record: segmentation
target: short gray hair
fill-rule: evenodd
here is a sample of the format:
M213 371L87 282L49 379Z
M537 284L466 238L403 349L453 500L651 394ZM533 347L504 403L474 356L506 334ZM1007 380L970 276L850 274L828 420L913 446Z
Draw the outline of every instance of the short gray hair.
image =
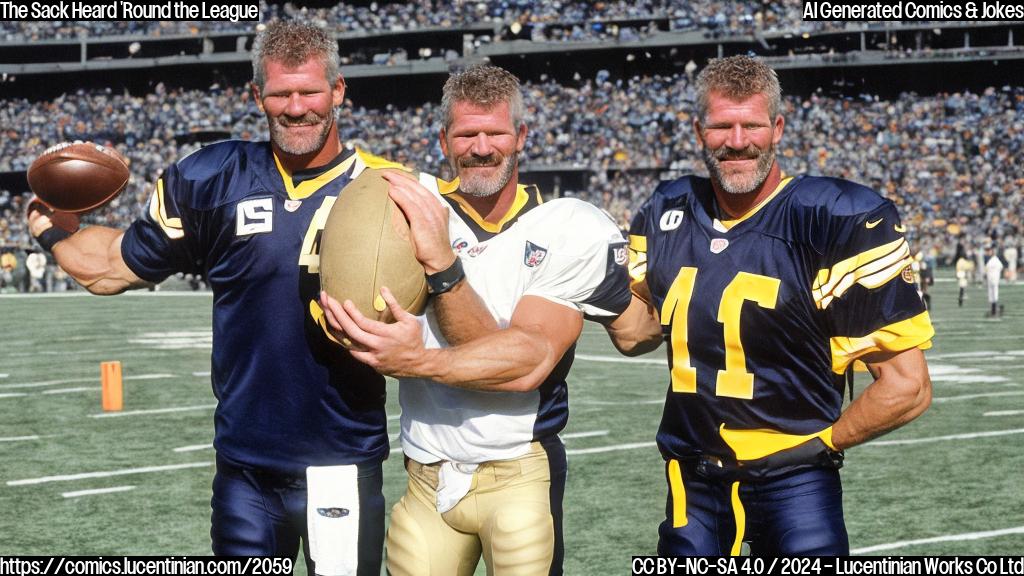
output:
M294 21L274 20L257 34L252 51L253 83L262 91L266 80L265 71L266 60L273 60L289 66L299 66L314 58L324 65L326 78L332 85L340 74L340 59L337 41L323 29L314 25Z
M490 64L477 64L463 70L453 72L444 85L440 111L444 129L448 129L452 122L452 111L456 102L468 102L489 109L502 102L508 102L513 124L517 131L522 126L525 108L518 78L506 70Z
M732 100L744 100L756 94L764 94L768 99L770 121L774 122L781 110L781 89L776 72L759 58L745 55L738 55L729 57L713 59L699 74L696 79L697 113L699 121L703 124L706 120L709 102L709 93L713 91L721 93Z

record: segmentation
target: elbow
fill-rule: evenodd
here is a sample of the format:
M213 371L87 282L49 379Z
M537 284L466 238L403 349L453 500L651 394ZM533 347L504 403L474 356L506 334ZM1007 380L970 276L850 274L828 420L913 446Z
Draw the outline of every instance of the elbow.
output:
M659 333L657 338L646 340L633 339L623 340L612 338L612 343L620 354L629 357L639 356L656 350L660 345L662 340Z
M913 420L920 416L930 407L932 399L932 387L930 378L926 372L922 376L915 378L909 379L905 382L904 387L905 392L903 405L904 405L902 423L904 424Z

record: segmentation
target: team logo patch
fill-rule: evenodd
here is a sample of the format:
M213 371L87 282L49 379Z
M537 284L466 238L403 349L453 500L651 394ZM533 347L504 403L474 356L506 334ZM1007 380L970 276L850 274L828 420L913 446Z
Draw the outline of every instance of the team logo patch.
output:
M332 508L317 508L317 513L321 516L329 518L339 518L347 516L351 513L347 508L330 507Z
M459 238L452 242L452 247L456 252L460 252L466 248L470 244L465 239Z
M273 198L259 198L240 202L236 205L236 236L243 236L271 232L273 228Z
M902 270L901 275L902 279L909 284L914 284L914 276L913 272L912 267L909 265Z
M475 257L483 253L486 249L488 245L483 243L481 243L474 246L467 251L467 255L470 257Z
M710 251L715 254L719 254L727 248L729 244L729 240L722 238L716 238L711 240L710 247Z
M670 210L662 214L660 221L660 229L663 231L668 231L676 229L681 225L684 216L684 212L680 210Z
M525 250L524 263L526 266L532 268L538 266L545 258L547 253L547 249L527 241Z
M301 200L293 200L289 199L284 201L284 206L287 212L294 212L301 206L302 202Z
M629 259L626 244L614 246L610 247L615 264L621 266L627 264Z

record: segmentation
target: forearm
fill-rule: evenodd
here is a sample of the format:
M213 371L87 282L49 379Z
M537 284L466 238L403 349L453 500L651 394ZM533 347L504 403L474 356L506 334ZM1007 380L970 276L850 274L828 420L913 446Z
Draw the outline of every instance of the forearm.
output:
M123 231L99 226L92 226L79 231L68 238L57 243L53 249L53 255L58 265L77 282L89 291L95 294L105 295L118 294L129 289L147 286L148 283L140 279L125 265L120 253Z
M460 345L448 348L425 350L421 358L408 376L428 378L437 382L459 388L486 391L505 391L524 392L534 389L542 383L561 358L561 354L546 338L540 337L533 331L517 327L510 327Z
M655 315L652 307L634 295L629 306L620 316L613 321L604 325L607 332L613 344L620 353L627 356L636 356L650 352L658 348L663 340L662 328Z
M902 426L915 419L927 409L931 400L931 384L925 367L922 378L906 374L901 374L898 370L886 369L872 366L871 371L877 378L843 413L833 426L832 441L836 448L845 449L868 441Z
M463 280L448 292L435 297L433 304L439 328L447 341L451 346L456 346L497 331L499 327L490 312L473 289L467 280Z

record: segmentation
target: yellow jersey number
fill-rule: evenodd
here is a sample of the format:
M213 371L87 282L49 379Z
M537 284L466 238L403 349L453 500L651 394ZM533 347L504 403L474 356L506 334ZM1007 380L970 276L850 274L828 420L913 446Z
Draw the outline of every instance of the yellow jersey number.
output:
M746 361L740 331L740 320L743 304L746 300L753 301L762 308L775 309L780 283L779 279L740 271L723 291L717 319L723 325L725 349L725 369L717 372L715 394L721 396L752 400L754 375L746 371ZM671 374L673 392L686 393L697 393L696 369L691 365L688 347L687 317L698 270L692 267L682 267L667 294L660 315L661 324L665 326L671 325L671 343L673 355Z
M315 213L304 237L303 243L300 252L299 265L307 267L308 272L312 274L319 274L319 250L320 238L328 216L337 198L332 196L325 198L320 206Z

